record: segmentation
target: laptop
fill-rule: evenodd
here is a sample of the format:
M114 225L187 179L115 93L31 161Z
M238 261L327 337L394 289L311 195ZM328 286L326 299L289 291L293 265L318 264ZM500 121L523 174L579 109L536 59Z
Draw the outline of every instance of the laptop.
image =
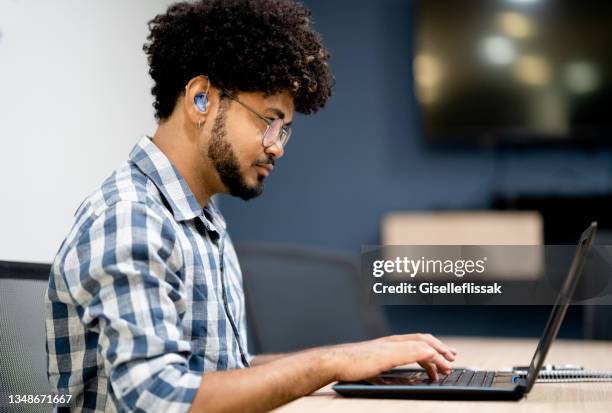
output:
M339 382L332 387L340 395L351 397L431 399L451 400L455 399L474 400L518 400L530 392L543 365L548 351L557 334L580 277L586 256L594 240L597 225L594 221L582 234L568 272L554 304L542 336L534 354L526 376L514 374L513 372L487 371L464 369L452 369L450 374L446 375L439 374L438 380L432 381L423 369L394 369L369 379L356 382Z

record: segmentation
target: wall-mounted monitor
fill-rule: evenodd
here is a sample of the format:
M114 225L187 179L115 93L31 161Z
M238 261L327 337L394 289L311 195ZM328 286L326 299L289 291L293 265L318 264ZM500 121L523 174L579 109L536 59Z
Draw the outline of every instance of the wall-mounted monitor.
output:
M597 0L421 0L416 3L416 41L413 65L416 95L421 108L423 129L428 142L436 144L534 144L553 143L595 145L612 145L612 2Z

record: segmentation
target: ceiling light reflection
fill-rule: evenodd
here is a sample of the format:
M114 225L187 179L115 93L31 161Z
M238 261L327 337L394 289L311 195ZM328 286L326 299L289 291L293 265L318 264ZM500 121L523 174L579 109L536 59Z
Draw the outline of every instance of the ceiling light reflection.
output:
M436 99L438 92L438 85L440 84L443 74L443 70L442 65L439 59L431 55L425 54L419 54L414 58L413 69L416 83L418 87L417 92L419 100L424 103L432 103Z
M569 90L577 94L584 93L588 93L596 90L600 82L600 77L596 66L591 63L587 62L576 61L568 64L564 69L563 76L565 82Z
M486 60L492 64L497 65L506 65L512 63L516 56L516 52L513 44L506 38L502 36L491 36L484 39L482 43L482 52Z
M523 55L518 58L514 67L514 73L518 80L528 85L535 86L542 86L551 82L551 70L550 65L546 59L541 56L535 55Z
M500 28L506 35L517 38L525 38L531 36L533 29L530 19L523 14L516 12L503 12L498 15L497 22Z

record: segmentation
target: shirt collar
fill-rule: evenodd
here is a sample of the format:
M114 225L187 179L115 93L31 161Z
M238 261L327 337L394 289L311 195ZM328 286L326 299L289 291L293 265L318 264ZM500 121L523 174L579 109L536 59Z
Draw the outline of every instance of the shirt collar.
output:
M208 230L216 231L225 230L226 224L220 212L211 198L204 210L182 176L162 151L152 142L151 138L144 136L133 148L129 156L129 161L133 164L155 184L170 206L174 217L178 222L200 217Z

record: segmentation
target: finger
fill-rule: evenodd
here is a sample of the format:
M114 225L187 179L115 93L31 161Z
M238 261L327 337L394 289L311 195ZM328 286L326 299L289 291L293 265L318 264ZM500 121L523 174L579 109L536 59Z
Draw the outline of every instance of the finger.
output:
M419 363L425 362L436 365L437 371L447 374L450 373L451 367L451 363L435 350L429 343L422 341L405 342L412 353L417 358L412 360Z
M426 363L434 366L437 371L433 371L427 366L428 374L431 378L437 377L437 372L439 371L445 374L450 373L451 365L449 361L444 358L441 354L427 342L414 340L386 343L391 346L391 353L394 355L391 367L418 362L418 363Z
M456 352L457 351L453 352L451 348L447 346L441 341L432 335L430 334L417 334L413 335L416 340L424 341L431 345L437 352L443 355L446 359L450 361L454 361Z
M443 357L437 352L432 352L430 356L426 359L420 361L426 361L436 366L438 372L445 374L449 374L451 370L451 366L450 362Z
M448 349L455 355L459 352L458 351L457 349L446 344L445 344Z
M441 353L445 355L446 358L453 362L457 353L456 349L450 347L445 344L440 340L434 336L429 334L425 334L425 340L429 342ZM450 355L451 359L448 359Z
M439 377L438 377L436 365L429 362L419 362L418 364L422 366L426 371L431 380L436 381L437 381Z

